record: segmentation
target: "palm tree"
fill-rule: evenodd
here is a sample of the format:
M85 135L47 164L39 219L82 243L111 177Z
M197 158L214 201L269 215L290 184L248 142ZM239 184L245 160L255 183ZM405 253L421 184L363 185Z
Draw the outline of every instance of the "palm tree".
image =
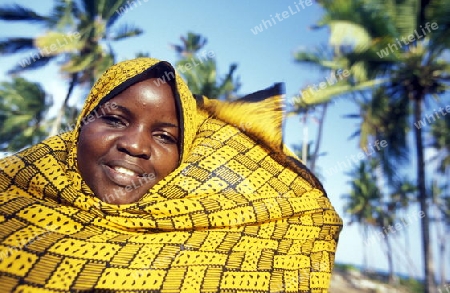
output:
M355 0L351 1L343 0L323 0L318 2L325 8L326 14L317 27L329 26L331 31L330 40L331 45L341 47L343 55L342 62L346 63L356 83L379 80L386 95L394 99L403 100L409 104L413 109L412 115L415 122L422 121L423 106L429 98L443 93L448 87L450 68L443 55L450 46L450 20L448 16L450 12L450 8L444 0L376 1ZM433 263L429 232L430 224L428 208L430 198L427 194L425 184L424 151L422 128L413 128L415 139L415 148L417 156L417 174L418 198L420 209L426 214L421 220L425 283L425 293L434 292L435 288Z
M434 210L436 215L441 215L441 219L438 219L439 223L436 224L438 230L437 232L439 240L439 257L441 260L445 259L448 240L447 242L448 234L445 230L450 230L450 185L448 181L450 174L450 115L446 115L431 125L431 134L433 138L432 147L438 152L433 161L437 161L437 171L442 175L434 180L430 189L432 191ZM445 261L441 262L440 276L441 286L443 286L446 282L446 270ZM439 179L442 179L442 186L438 186Z
M353 78L350 74L346 67L347 65L342 59L341 53L342 49L338 46L319 46L313 49L297 50L294 54L294 62L304 65L308 65L326 74L325 78L312 84L308 84L299 91L299 95L294 96L292 103L292 107L288 110L288 115L301 115L306 121L310 112L319 112L318 127L313 151L309 161L310 170L314 173L319 155L323 132L323 128L326 115L331 99L339 97L348 97L352 96L351 94L367 87L376 85L379 81L374 81L362 82L357 85L353 82ZM305 140L303 142L303 153L309 153L306 149L308 146ZM307 130L305 122L303 131Z
M0 129L0 151L13 152L38 142L45 138L47 134L44 123L44 119L47 109L51 107L52 102L49 96L38 83L33 83L19 77L15 77L11 82L4 82L0 83L0 123L2 126Z
M43 35L31 37L11 37L0 40L0 53L7 54L13 54L24 51L31 51L30 57L22 60L21 64L10 70L10 73L18 73L26 70L35 69L47 65L50 61L59 59L62 63L60 68L70 81L66 96L49 135L57 134L63 119L70 98L75 87L85 85L91 86L96 79L111 65L115 62L111 42L124 39L141 34L143 30L124 24L115 28L114 26L122 13L118 13L119 9L127 4L127 1L104 0L95 2L87 0L55 0L54 6L49 15L41 15L25 7L18 5L0 7L0 19L8 21L20 21L42 25L46 30Z
M350 215L351 223L356 222L363 226L365 241L364 250L366 250L368 245L373 244L374 237L369 238L367 232L371 227L376 231L377 241L383 240L386 246L386 255L388 260L389 274L389 280L392 284L394 273L394 266L390 238L393 235L388 235L387 228L393 225L395 217L395 212L389 211L390 202L386 202L383 192L378 185L378 179L375 171L378 167L379 163L375 158L367 161L363 160L349 175L352 177L351 186L351 190L349 194L342 196L347 199L347 203L344 208L345 212Z
M405 176L401 176L398 171L399 167L405 165L408 160L408 155L409 151L406 139L408 130L408 113L409 109L403 100L389 99L381 89L377 88L372 93L371 99L368 99L363 95L361 99L354 99L359 106L360 113L356 115L349 115L346 117L357 118L361 120L359 128L351 137L358 136L360 141L360 148L365 151L371 146L375 145L376 141L385 142L385 147L378 149L373 147L370 156L375 157L378 164L376 171L376 178L379 189L386 193L385 204L378 212L376 218L378 224L389 228L397 218L396 214L402 210L407 209L413 199L411 195L416 189ZM392 245L389 239L385 239L389 268L389 280L392 284L394 273L392 251ZM388 184L383 184L382 180L386 180ZM391 232L390 236L395 236Z
M231 64L227 73L223 78L220 78L217 72L217 64L214 52L204 50L204 47L207 43L207 39L201 35L189 32L186 37L183 36L179 39L183 42L179 45L171 45L181 59L176 64L176 68L185 79L189 87L193 93L204 95L213 99L223 99L230 100L236 98L236 93L239 89L240 85L238 78L235 77L235 72L237 68L237 64Z
M350 220L349 225L356 223L362 226L365 239L363 247L364 251L363 255L364 263L367 269L367 263L366 254L368 245L373 239L369 240L368 233L369 228L375 226L376 222L374 216L374 205L380 202L381 197L381 193L369 171L370 167L366 161L362 161L348 174L351 178L350 187L350 192L342 196L346 201L344 208L344 212L350 216Z
M392 244L390 239L396 235L398 231L392 231L394 222L397 218L397 213L408 206L411 193L415 190L413 185L405 179L399 180L391 191L385 192L380 183L379 171L381 162L379 158L373 158L366 160L362 160L359 164L353 171L349 173L352 179L350 183L351 187L350 193L343 196L347 201L344 210L350 217L351 221L350 224L356 222L363 226L365 241L364 249L366 250L368 245L382 238L386 247L386 255L388 260L389 274L389 281L392 283L394 279L394 268ZM378 237L368 237L368 231L370 227L377 233Z
M323 134L323 130L325 118L328 106L328 103L312 106L301 106L295 103L292 106L287 108L288 116L299 116L303 126L302 140L301 145L294 145L293 148L294 153L299 157L304 165L308 167L310 171L320 178L321 176L319 172L317 172L317 162L319 157L324 155L327 153L320 152L320 147ZM314 121L318 126L316 136L314 141L309 141L309 132L308 125L309 121Z
M301 157L304 164L308 166L311 172L315 173L316 165L318 159L323 132L323 127L329 103L327 102L322 103L317 101L317 96L314 103L308 103L309 96L318 94L317 92L311 91L311 85L308 85L300 90L300 95L295 96L293 100L292 106L288 111L288 115L301 115L303 124L303 141L301 153ZM305 63L317 68L322 71L330 71L331 75L335 74L333 67L333 55L326 47L318 49L314 52L296 51L294 54L294 61L301 64ZM310 155L310 147L307 139L308 129L308 117L310 112L314 112L320 107L320 117L317 119L318 127L313 151ZM334 80L332 75L329 80L328 86L333 86L338 80Z
M199 34L196 34L192 32L188 32L186 36L181 36L180 39L182 43L181 45L171 45L172 47L176 52L178 54L183 57L191 57L199 51L202 50L207 43L207 39L203 36Z
M450 171L450 114L448 116L446 115L440 119L436 120L431 126L431 134L433 138L433 142L431 147L433 147L438 153L435 159L439 162L438 167L438 171L444 175Z
M399 178L394 182L390 184L389 192L387 197L386 208L385 212L391 216L392 220L401 220L402 217L398 215L402 211L406 211L410 207L412 202L415 202L415 195L417 191L416 185L409 179L404 176ZM406 251L401 251L401 256L405 256L406 260L412 267L411 256L409 249L409 245L407 240L406 246ZM406 230L402 228L401 233L405 233L405 239L408 239L408 234ZM396 231L395 234L396 234L401 231ZM391 276L393 275L393 271L391 271ZM390 234L393 236L398 236L396 235Z
M432 206L436 231L438 247L438 256L441 261L440 264L440 284L441 286L445 285L446 281L446 255L447 239L448 237L445 232L446 218L446 212L449 213L444 209L446 208L445 203L446 198L443 195L444 191L443 190L448 184L446 181L444 186L439 186L436 178L431 183L429 188L427 188L431 191L432 199Z
M359 145L362 150L366 151L367 155L378 157L380 162L384 178L388 179L389 185L394 187L398 184L397 180L403 181L403 179L399 179L398 171L398 167L404 165L408 162L408 158L409 150L407 142L407 134L409 130L408 123L408 119L409 109L407 103L404 99L390 99L381 88L377 88L372 93L371 99L362 95L362 98L355 98L355 101L359 107L359 113L346 115L347 118L355 118L361 121L357 130L351 136L350 138L359 137ZM381 148L372 148L378 142L385 142L385 147ZM367 150L372 147L371 151Z
M373 86L378 82L366 82L362 88L362 82L356 87L351 85L354 81L353 75L345 79L333 72L344 60L341 55L343 49L336 45L334 57L330 58L324 55L325 50L320 50L316 53L301 51L296 53L296 61L311 64L319 68L332 71L330 78L325 79L329 86L321 91L313 92L314 96L309 95L311 91L304 90L298 100L294 113L301 114L314 107L314 102L318 101L322 105L328 105L328 99L334 96L333 90L338 89L342 90L341 95L351 97L359 106L361 112L346 117L361 119L361 124L358 130L351 137L359 136L361 149L366 153L367 157L372 158L371 165L377 162L376 174L371 179L375 184L380 196L384 193L391 195L384 199L385 204L376 206L366 206L370 213L371 226L363 225L363 234L367 240L368 226L373 227L376 231L390 226L395 218L391 206L399 200L399 186L404 183L404 179L397 178L396 169L399 163L404 163L407 158L406 154L408 153L405 135L398 135L399 131L406 133L408 129L406 116L402 113L409 110L402 101L390 100L379 89L371 98L367 98L364 91L357 95L348 93L356 92L369 84ZM394 273L392 252L390 240L386 237L384 241L389 265L389 278L392 283ZM368 150L375 145L376 141L384 141L389 148ZM351 217L360 221L358 210L351 208L347 210ZM362 192L355 192L349 201L350 206L358 201L353 197L364 196ZM379 181L386 177L392 189L384 187ZM402 208L408 206L402 197ZM360 180L366 182L367 178Z

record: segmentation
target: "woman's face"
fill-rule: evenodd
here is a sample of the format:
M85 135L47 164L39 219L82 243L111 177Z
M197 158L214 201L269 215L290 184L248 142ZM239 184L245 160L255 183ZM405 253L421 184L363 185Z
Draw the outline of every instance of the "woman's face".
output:
M84 119L85 124L81 128L77 151L78 167L82 177L98 198L112 204L125 204L137 202L148 190L177 167L179 160L179 122L177 115L174 96L169 84L154 84L155 79L148 79L131 86L95 111L89 119Z

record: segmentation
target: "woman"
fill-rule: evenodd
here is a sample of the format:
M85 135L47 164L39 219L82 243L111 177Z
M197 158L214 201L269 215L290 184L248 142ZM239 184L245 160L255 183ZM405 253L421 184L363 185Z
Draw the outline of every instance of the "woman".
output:
M62 292L79 290L129 292L290 292L327 292L338 238L342 223L315 177L283 147L281 133L281 85L250 95L236 102L229 103L193 96L169 63L149 58L140 58L115 64L94 85L73 131L54 137L0 162L0 288L2 292L33 292L39 288L46 288L45 292Z

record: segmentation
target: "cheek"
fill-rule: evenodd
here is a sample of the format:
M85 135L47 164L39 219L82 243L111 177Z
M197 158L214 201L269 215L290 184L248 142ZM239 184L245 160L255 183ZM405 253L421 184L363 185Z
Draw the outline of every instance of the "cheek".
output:
M92 153L96 149L92 146L94 145L96 140L92 132L89 128L83 128L80 133L78 144L77 143L78 156L84 157L88 154Z
M108 149L108 140L101 132L95 131L95 127L90 127L90 125L86 125L83 129L82 127L80 134L77 145L77 154L78 166L81 171L85 171L89 172L89 168L84 167L96 162L100 156L104 153L105 149Z
M112 136L107 134L101 127L97 127L94 122L85 126L81 129L79 138L78 143L78 150L80 153L85 151L85 152L93 154L94 153L102 153L104 150L109 149L112 140L113 140Z
M179 164L179 160L178 153L177 151L176 156L173 157L175 158L171 160L170 165L170 170L167 172L170 173L175 170L178 166Z
M92 154L93 149L91 144L90 141L88 133L85 129L82 129L80 133L79 139L77 145L77 158L78 168L83 178L86 178L87 174L91 168L89 168L89 163L93 161L92 159L95 154ZM92 158L90 159L87 158Z
M171 149L166 152L163 152L160 157L159 155L159 160L160 172L165 176L167 175L176 169L179 165L179 155L178 148L176 147Z

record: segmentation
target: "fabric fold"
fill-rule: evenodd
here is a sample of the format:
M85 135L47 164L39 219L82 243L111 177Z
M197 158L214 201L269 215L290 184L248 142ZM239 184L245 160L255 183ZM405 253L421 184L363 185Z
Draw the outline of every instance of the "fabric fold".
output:
M17 154L0 160L0 288L2 292L75 292L84 290L93 292L327 292L342 222L318 180L282 144L281 124L283 119L282 85L278 84L234 102L210 100L206 97L194 97L170 64L164 63L162 67L170 78L177 98L183 130L179 167L155 185L135 204L113 205L100 201L85 184L77 169L76 146L83 119L113 94L161 61L150 58L139 58L115 65L103 75L92 89L75 129L68 133L48 139Z

